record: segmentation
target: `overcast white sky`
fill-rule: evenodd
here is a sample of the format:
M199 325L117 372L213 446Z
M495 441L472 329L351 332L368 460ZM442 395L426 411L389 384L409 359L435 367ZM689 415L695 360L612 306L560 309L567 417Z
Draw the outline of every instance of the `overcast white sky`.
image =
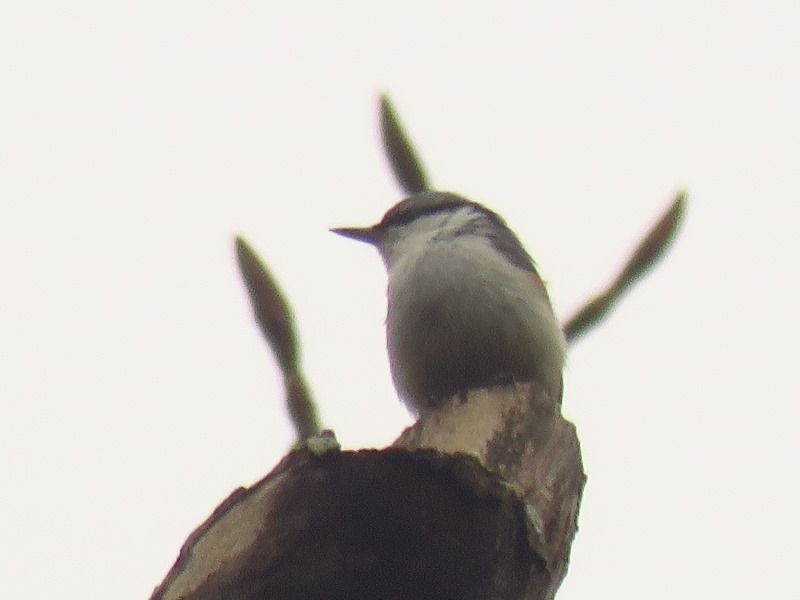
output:
M328 233L329 226L370 224L400 197L380 150L375 93L390 92L437 185L481 200L505 216L536 257L560 313L566 316L612 275L637 239L682 186L690 190L688 221L670 256L599 329L570 350L563 410L579 427L588 479L572 561L560 598L785 598L796 597L798 477L798 192L800 188L800 10L796 2L727 1L505 3L435 2L204 2L11 2L0 4L0 593L7 598L146 598L171 565L185 537L233 488L253 482L274 467L292 441L275 366L254 326L235 266L231 238L240 231L265 258L293 301L303 340L303 358L325 422L347 448L387 445L410 421L391 387L383 343L385 273L376 252Z

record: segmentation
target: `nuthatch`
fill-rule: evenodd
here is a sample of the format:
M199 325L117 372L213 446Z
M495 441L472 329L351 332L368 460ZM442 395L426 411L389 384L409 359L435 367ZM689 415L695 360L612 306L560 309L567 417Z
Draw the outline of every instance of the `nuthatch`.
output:
M388 273L387 345L392 377L401 399L415 412L423 415L441 406L452 395L472 388L534 380L541 383L555 401L560 401L565 350L565 340L544 285L529 254L500 216L479 204L449 192L426 191L400 201L386 213L380 222L372 227L332 229L335 233L376 246L383 259Z

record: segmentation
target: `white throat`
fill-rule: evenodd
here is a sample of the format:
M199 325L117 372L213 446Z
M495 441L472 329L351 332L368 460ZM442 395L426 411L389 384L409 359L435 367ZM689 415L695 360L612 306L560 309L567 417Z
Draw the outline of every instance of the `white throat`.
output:
M469 206L465 206L453 211L440 212L422 216L415 219L410 223L388 230L385 237L379 245L380 252L389 271L399 262L414 258L427 251L431 245L435 245L441 242L451 244L454 237L462 235L466 227L477 220L483 219L484 216ZM467 237L475 238L479 241L482 236L470 233ZM484 240L485 245L489 242Z

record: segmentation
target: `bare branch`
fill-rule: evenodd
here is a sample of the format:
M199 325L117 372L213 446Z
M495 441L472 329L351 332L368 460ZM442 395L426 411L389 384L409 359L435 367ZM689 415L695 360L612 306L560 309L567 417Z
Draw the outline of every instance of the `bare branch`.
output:
M387 94L380 94L380 122L381 134L384 148L395 178L402 189L409 195L418 193L430 188L430 183L423 167L397 115L396 111Z
M299 346L291 310L277 283L263 262L245 240L240 236L236 236L235 243L238 265L247 289L256 322L276 357L283 374L286 393L286 402L299 439L306 439L320 431L316 406L311 396L299 363Z
M564 326L564 332L568 342L572 343L603 319L627 292L633 284L651 269L663 255L673 239L683 219L687 194L683 189L677 195L668 209L642 239L618 275L608 287L590 300L568 320Z

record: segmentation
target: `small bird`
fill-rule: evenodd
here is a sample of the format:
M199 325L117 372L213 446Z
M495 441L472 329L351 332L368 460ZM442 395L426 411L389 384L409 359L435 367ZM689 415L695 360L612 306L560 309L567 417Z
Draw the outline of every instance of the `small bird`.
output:
M499 215L478 203L449 192L425 191L400 201L387 212L379 223L371 227L331 229L334 233L376 246L382 257L388 273L387 345L392 377L399 396L413 412L424 415L442 406L448 398L472 388L534 380L540 382L554 400L560 402L566 343L543 282L523 245Z

